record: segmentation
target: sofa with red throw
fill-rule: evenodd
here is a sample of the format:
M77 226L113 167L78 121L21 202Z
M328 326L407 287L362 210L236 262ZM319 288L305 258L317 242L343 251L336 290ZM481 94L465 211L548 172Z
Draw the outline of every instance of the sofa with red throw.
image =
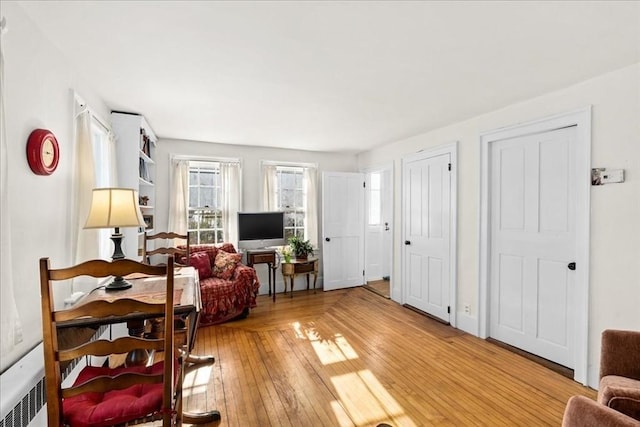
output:
M237 253L232 243L224 243L219 245L207 244L190 245L189 265L198 269L202 303L203 307L200 316L200 326L206 326L220 323L240 317L246 317L249 313L250 309L256 307L256 298L260 284L255 270L241 263L242 255Z

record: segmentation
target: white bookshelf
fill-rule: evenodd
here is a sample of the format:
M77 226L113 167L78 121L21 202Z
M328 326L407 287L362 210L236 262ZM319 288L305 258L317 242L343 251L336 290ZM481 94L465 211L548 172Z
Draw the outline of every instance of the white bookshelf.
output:
M116 137L116 147L118 178L118 186L137 190L140 198L140 206L143 216L148 224L146 231L152 231L155 217L154 213L155 197L155 185L156 171L154 159L157 141L157 137L143 116L135 114L112 112L111 117L113 130ZM124 236L123 248L126 258L142 260L143 229L126 228L121 230Z

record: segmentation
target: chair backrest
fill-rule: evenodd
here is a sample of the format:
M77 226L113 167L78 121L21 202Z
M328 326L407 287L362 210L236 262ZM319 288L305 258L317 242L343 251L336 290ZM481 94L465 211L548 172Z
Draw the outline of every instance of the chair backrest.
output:
M162 384L162 407L156 408L155 414L146 414L159 419L162 415L164 426L171 423L176 405L180 405L181 382L177 380L176 351L174 347L174 270L173 259L169 259L166 267L153 266L126 259L109 262L101 260L92 260L68 268L52 269L48 258L41 258L40 265L42 319L48 418L48 426L66 425L62 400L89 392L100 393L127 388L137 384ZM166 283L166 298L137 298L134 291L130 297L118 297L118 291L108 293L108 298L99 298L94 294L84 298L69 308L57 309L54 299L57 285L65 285L64 281L80 276L88 276L99 278L114 276L126 276L135 273L143 277L158 276L161 284ZM163 367L156 372L140 369L133 371L125 371L114 377L101 374L81 383L68 387L62 387L61 364L86 356L104 356L126 353L137 349L164 351ZM86 342L76 347L66 349L61 341L64 327L121 323L132 316L139 318L164 318L165 335L159 339L124 337Z
M173 232L161 232L154 234L147 234L145 231L144 236L143 252L144 250L143 258L144 262L151 263L150 257L153 255L166 255L169 257L173 257L177 265L189 265L190 245L188 232L186 235ZM158 246L158 240L172 241L174 246L170 246L165 243L165 246ZM152 249L148 249L148 244L152 241L154 241L155 245ZM178 244L175 240L180 240L186 243ZM179 261L184 258L184 262Z

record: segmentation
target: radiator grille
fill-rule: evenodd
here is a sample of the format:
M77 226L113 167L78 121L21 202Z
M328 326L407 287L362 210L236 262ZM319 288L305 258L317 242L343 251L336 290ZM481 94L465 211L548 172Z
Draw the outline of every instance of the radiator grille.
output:
M13 409L4 419L0 420L0 427L26 427L42 408L46 402L46 397L45 378L42 378L16 405ZM79 360L77 359L70 363L62 374L64 380L78 364ZM100 327L91 339L92 341L98 339L109 327L105 325Z

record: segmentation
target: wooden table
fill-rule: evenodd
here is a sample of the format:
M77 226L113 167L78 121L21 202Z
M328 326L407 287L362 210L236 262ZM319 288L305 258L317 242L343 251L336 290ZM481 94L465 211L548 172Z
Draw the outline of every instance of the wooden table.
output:
M309 274L314 274L313 288L315 293L318 271L318 258L312 257L305 259L298 259L300 258L293 259L288 262L282 262L281 264L284 287L285 294L287 287L287 277L290 281L291 293L291 298L293 295L294 279L297 274L306 274L307 286L307 290L309 290L310 281L309 280ZM275 300L275 291L274 293L274 302Z
M190 353L194 346L200 312L202 306L198 274L194 267L175 267L174 272L174 287L175 315L185 320L186 340L185 344L186 350L185 362L193 364L215 361L212 356L194 356ZM88 302L96 300L114 301L123 298L129 298L147 302L164 302L166 293L165 288L165 280L161 277L148 277L144 275L130 275L125 278L134 285L129 289L108 292L101 288L94 290L79 300L75 305L82 305ZM219 411L210 411L203 413L183 413L183 422L193 424L209 423L220 419ZM143 323L149 316L141 313L122 316L114 316L109 319L110 324L127 322L130 332L132 331L132 325ZM57 326L61 329L83 326L99 326L105 324L105 321L76 319L72 321L59 322Z
M275 287L276 277L275 277L278 266L276 259L276 251L272 249L260 249L258 250L247 250L247 266L252 267L256 264L260 264L263 263L268 264L268 271L269 293L270 297L272 294L272 282L273 284L273 301L275 301Z

